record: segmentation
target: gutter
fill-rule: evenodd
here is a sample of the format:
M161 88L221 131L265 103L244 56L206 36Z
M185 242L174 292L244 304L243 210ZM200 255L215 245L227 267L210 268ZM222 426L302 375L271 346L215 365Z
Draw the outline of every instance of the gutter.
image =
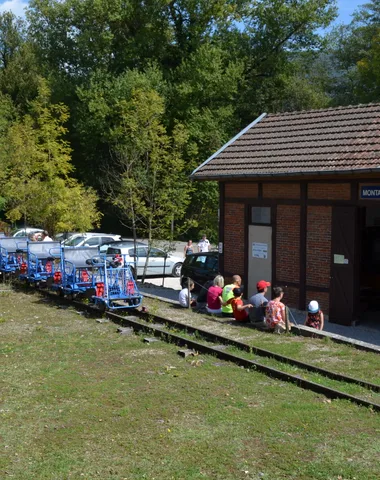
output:
M270 173L244 174L234 175L228 174L213 176L205 176L194 178L194 180L201 181L218 181L226 179L224 178L235 179L248 178L255 179L259 177L270 178L274 178L288 176L288 177L309 176L339 175L359 174L364 173L380 173L380 166L375 168L370 168L350 170L328 170L320 171L292 172ZM191 175L192 175L197 171L195 170ZM201 168L204 164L203 165L197 168ZM209 162L207 160L205 163Z
M195 175L197 171L203 167L216 157L218 155L223 152L226 148L234 142L244 134L251 128L261 121L267 114L268 113L264 113L261 115L250 124L241 131L234 137L231 139L216 152L212 155L204 162L199 166L190 174L190 178L191 178Z

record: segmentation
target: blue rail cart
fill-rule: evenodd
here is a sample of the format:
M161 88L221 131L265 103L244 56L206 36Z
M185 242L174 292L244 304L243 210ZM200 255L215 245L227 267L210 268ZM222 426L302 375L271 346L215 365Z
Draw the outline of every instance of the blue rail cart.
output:
M73 297L80 295L90 298L95 294L95 284L97 280L98 273L96 269L92 268L92 264L91 260L94 254L94 248L80 247L78 248L63 248L62 251L60 272L56 272L50 289L57 291L60 295Z
M27 242L26 255L26 272L23 265L20 274L20 278L25 280L31 284L38 285L48 285L54 277L55 272L60 269L61 247L60 242L39 242Z
M22 253L24 251L26 251L27 241L27 237L9 238L5 237L0 239L0 272L3 274L14 274L19 271L24 260Z
M121 266L120 262L98 257L97 259L93 259L93 264L97 266L98 272L98 279L95 283L96 292L92 299L93 303L102 310L108 309L108 310L131 309L136 308L141 305L142 299L142 295L139 291L131 270L130 265Z

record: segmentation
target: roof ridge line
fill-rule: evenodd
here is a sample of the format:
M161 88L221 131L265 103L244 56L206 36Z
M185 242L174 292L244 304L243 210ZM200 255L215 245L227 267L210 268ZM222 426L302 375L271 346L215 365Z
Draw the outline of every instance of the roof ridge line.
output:
M213 154L204 162L193 171L190 175L190 177L191 177L196 174L197 171L203 167L208 163L214 158L225 150L225 149L239 138L251 128L261 121L267 114L263 113L231 139L221 147L218 151Z
M380 102L373 102L375 103L362 104L362 103L354 105L341 106L335 107L330 107L318 109L303 110L289 111L273 113L269 113L268 116L296 115L303 113L314 113L325 112L340 111L348 109L352 109L368 107L370 106L375 107L380 107Z

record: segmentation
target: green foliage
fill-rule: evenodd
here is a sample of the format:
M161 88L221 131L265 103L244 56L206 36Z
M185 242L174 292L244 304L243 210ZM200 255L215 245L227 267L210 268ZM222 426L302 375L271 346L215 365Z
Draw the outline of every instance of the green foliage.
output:
M371 40L370 47L363 55L362 59L358 61L357 65L360 78L360 94L363 101L376 101L380 100L380 27L378 27L377 32Z
M349 25L342 25L334 29L329 38L330 44L329 54L324 59L329 72L327 76L329 81L326 89L336 105L376 102L380 100L379 64L380 0L374 0L363 5L358 9Z
M190 183L184 175L183 147L187 140L188 135L183 126L177 122L169 136L162 121L165 113L165 104L160 92L166 88L157 69L151 68L145 74L130 70L115 79L108 78L105 82L96 75L92 78L90 88L78 90L79 95L91 118L91 131L89 131L87 122L80 124L85 138L99 134L100 141L108 145L112 153L112 162L105 163L100 167L102 172L101 179L103 192L110 203L117 207L118 214L124 224L130 226L135 232L148 237L149 240L170 236L172 220L182 220L189 202Z
M24 112L27 110L27 104L31 99L35 98L38 92L38 84L39 66L34 54L34 46L27 38L25 23L21 19L17 19L11 12L0 14L0 92L9 96L17 107Z
M96 209L96 196L91 189L87 190L74 179L69 176L73 170L70 157L71 149L63 137L67 133L64 125L68 118L68 109L62 104L50 105L50 92L45 82L40 80L39 96L30 105L30 112L19 120L12 122L3 137L4 148L0 154L0 162L2 174L1 181L6 201L6 217L13 222L23 219L28 222L43 226L53 234L58 228L63 230L80 229L86 230L99 221L100 216Z
M114 0L31 0L28 11L29 29L9 18L4 24L7 37L1 43L12 46L9 65L0 67L0 90L8 94L23 113L28 102L36 97L35 78L38 70L49 80L55 105L62 103L69 106L71 114L65 134L71 145L76 177L97 189L119 219L136 230L138 224L147 226L147 209L152 209L159 224L169 225L170 209L175 212L175 223L181 231L197 227L216 241L218 234L218 189L215 183L188 185L188 175L238 131L263 112L324 107L328 104L332 87L330 78L322 67L315 76L307 53L323 51L324 43L317 30L328 25L336 14L335 0L157 0L153 2ZM166 195L155 190L159 202L170 205L158 207L150 198L130 193L152 188L153 170L167 191ZM372 56L356 67L356 76L373 78L366 65L372 64ZM181 202L189 208L184 216ZM119 194L129 192L128 201ZM135 183L131 184L131 171L135 176Z

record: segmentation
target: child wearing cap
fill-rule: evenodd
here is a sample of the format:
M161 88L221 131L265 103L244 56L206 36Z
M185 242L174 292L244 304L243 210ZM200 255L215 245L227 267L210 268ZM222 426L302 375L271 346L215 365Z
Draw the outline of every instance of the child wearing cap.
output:
M231 305L232 307L234 317L236 321L245 322L249 321L249 318L247 310L248 308L252 308L251 304L244 305L242 298L243 292L241 288L234 288L232 292L233 292L234 297L229 299L226 303L226 305Z
M308 307L308 311L305 323L305 326L311 327L319 330L323 330L324 324L324 316L322 311L319 307L319 305L317 301L314 300L309 303Z

